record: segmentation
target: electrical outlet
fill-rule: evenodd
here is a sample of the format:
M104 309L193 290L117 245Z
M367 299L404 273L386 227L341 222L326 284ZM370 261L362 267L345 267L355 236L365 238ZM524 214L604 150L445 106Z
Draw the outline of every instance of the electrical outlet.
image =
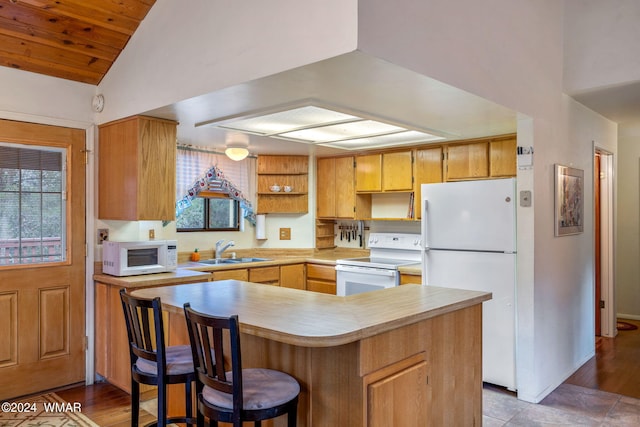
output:
M149 235L149 239L155 239L155 231L154 229L150 229L148 235Z
M109 230L107 229L98 229L97 232L97 237L98 245L101 245L103 242L108 240L109 234Z
M280 240L291 240L291 229L289 228L280 228L279 231Z

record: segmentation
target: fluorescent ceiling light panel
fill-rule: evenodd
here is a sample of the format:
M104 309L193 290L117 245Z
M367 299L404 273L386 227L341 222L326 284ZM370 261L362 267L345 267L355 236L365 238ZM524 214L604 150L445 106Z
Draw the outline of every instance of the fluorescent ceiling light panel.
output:
M425 142L430 142L445 139L444 137L437 136L426 133L411 130L387 135L383 135L371 137L359 138L324 144L322 145L350 150L372 148L377 148L394 145Z
M303 129L291 132L281 133L280 137L302 140L315 143L319 143L371 136L399 132L404 130L403 128L396 126L371 120L363 120L359 121L318 127Z
M313 106L307 106L294 109L260 116L232 121L225 123L219 125L220 127L264 135L278 134L305 127L322 125L350 120L358 120L359 118L354 116Z
M310 105L283 111L261 115L239 117L235 120L231 118L197 124L195 126L213 126L224 129L306 143L317 144L350 150L375 148L412 143L428 142L445 139L428 133L408 129L380 121Z

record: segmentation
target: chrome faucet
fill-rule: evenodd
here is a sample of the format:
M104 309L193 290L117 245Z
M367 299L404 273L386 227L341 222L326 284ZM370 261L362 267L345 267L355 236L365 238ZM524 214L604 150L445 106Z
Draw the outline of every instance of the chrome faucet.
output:
M230 247L235 245L235 242L232 240L223 245L224 241L224 239L220 239L222 240L217 241L215 245L215 258L219 260L221 257L222 253Z

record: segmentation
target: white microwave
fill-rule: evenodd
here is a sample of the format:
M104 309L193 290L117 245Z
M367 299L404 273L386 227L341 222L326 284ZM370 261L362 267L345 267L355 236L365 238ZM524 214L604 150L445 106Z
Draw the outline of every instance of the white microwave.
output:
M177 267L177 240L156 240L154 241L103 241L103 252L102 271L107 274L117 276L127 276L166 272L174 271Z

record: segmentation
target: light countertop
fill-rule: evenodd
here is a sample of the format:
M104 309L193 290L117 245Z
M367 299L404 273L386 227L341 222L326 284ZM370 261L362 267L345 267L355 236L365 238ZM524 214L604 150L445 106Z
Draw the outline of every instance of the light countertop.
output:
M325 347L342 345L426 319L481 303L491 298L491 293L429 286L407 285L344 297L233 280L148 288L135 290L132 294L143 297L160 297L166 309L175 313L182 313L184 303L189 301L195 310L225 316L236 314L240 317L241 332L289 344L308 347Z

